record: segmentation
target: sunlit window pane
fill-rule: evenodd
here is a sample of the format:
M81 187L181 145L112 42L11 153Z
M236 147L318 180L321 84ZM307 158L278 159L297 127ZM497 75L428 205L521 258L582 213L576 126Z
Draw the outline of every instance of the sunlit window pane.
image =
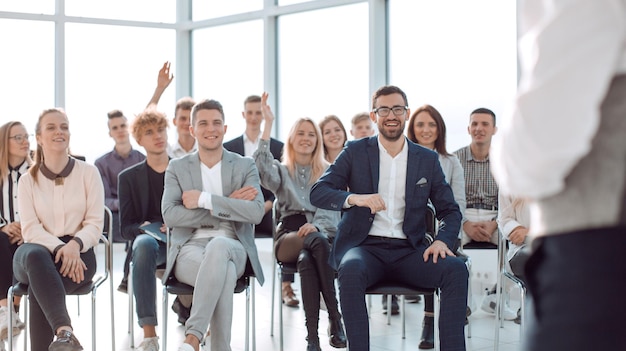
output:
M192 16L194 21L225 16L247 12L261 10L263 5L263 0L238 0L234 1L212 0L193 0L193 12Z
M295 119L305 116L318 121L326 115L335 114L342 120L347 130L350 129L350 121L353 115L359 112L368 110L369 91L368 84L368 12L367 2L285 16L279 18L279 115L281 123L279 127L279 135L284 141ZM349 17L350 25L345 23ZM314 30L305 30L305 28L314 28Z
M193 33L193 93L196 100L208 98L218 100L224 106L225 121L228 126L227 133L224 140L226 141L242 134L245 129L245 121L242 116L243 104L246 97L250 95L261 95L263 88L263 22L259 20L198 30Z
M72 16L118 19L125 20L148 21L157 22L174 23L176 20L176 1L172 0L134 0L130 1L124 0L92 0L88 1L82 0L65 0L65 10L67 15Z
M175 32L171 30L80 24L69 24L66 28L66 57L66 105L72 131L72 152L87 156L87 160L92 162L99 156L113 148L113 142L108 135L106 113L114 109L121 109L130 120L145 108L156 87L158 72L164 62L175 58ZM175 99L175 83L173 82L160 99L159 110L167 114L169 119L173 118ZM176 75L175 65L172 65L172 72ZM173 128L170 126L170 138L172 138Z
M32 0L24 1L10 0L5 1L0 1L0 11L15 12L20 12L42 14L53 14L55 10L55 0Z
M503 115L515 92L517 76L516 45L516 1L486 0L467 1L463 0L390 0L390 39L389 61L390 83L400 86L407 94L411 109L415 109L423 104L430 103L441 112L448 128L448 150L453 151L470 143L467 127L470 112L478 107L490 108L499 116Z
M0 67L2 67L2 78L0 78L0 101L2 101L2 117L0 117L0 125L12 120L18 120L24 123L29 133L33 133L39 113L46 108L54 107L54 23L48 22L0 19L0 33L12 33L12 35L0 35L0 46L2 53L0 57Z

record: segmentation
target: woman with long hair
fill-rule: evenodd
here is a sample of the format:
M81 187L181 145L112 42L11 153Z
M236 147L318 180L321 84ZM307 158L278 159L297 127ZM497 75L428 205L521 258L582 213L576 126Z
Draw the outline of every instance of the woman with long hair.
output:
M274 159L269 150L269 142L274 116L267 103L268 93L262 95L262 109L265 125L257 151L253 155L260 175L261 185L276 194L279 225L276 230L275 251L277 260L284 262L296 262L301 279L302 297L305 314L307 333L307 351L320 351L318 331L320 300L320 292L327 307L329 318L329 345L338 348L346 348L346 340L336 295L334 281L335 273L328 263L331 243L339 220L339 212L319 209L311 204L309 194L312 186L329 165L323 158L321 133L315 123L309 118L300 118L294 123L285 146L282 163Z
M427 104L420 107L411 116L407 130L408 139L438 153L441 166L446 180L451 186L455 200L459 205L461 213L464 213L466 205L465 192L465 183L463 169L458 158L454 155L449 153L446 148L446 128L445 123L440 113L432 106ZM425 306L424 313L423 327L421 339L419 346L420 349L430 349L434 348L434 299L432 294L424 297Z
M13 257L16 250L24 241L22 235L21 225L19 216L17 196L17 187L20 176L26 173L32 162L29 155L30 150L29 135L23 124L17 121L12 121L0 126L0 255L0 341L8 338L8 315L13 319L13 335L17 335L24 327L24 323L19 318L18 312L20 303L20 297L15 297L11 304L7 299L7 293L10 286L14 283L13 272Z
M77 351L83 349L73 332L70 318L67 311L65 297L86 284L90 284L96 269L96 260L93 247L98 244L103 229L104 213L104 191L100 175L96 167L71 157L68 152L70 139L69 122L65 112L58 107L42 111L35 128L37 147L34 165L20 178L18 190L19 211L24 242L16 251L14 257L14 274L17 281L29 285L30 318L29 322L32 350Z
M327 162L332 163L342 150L347 140L347 133L340 119L335 115L328 115L319 122L319 127L321 131L323 140L324 157Z

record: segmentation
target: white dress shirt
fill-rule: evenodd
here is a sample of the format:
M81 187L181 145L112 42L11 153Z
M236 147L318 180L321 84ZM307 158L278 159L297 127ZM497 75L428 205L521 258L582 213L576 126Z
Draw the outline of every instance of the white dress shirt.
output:
M212 196L223 196L222 179L221 173L222 161L210 168L201 162L201 173L203 190L198 200L198 207L213 211L212 210ZM198 228L194 233L194 238L225 236L231 238L238 239L230 222L220 220L220 224L219 228L210 229L206 228Z
M502 137L494 141L492 149L494 175L498 181L502 191L518 196L540 199L559 193L564 187L564 180L574 167L591 149L591 142L598 128L600 113L599 108L614 75L626 73L626 0L531 0L522 3L519 48L520 55L521 79L511 118L501 128Z
M243 133L244 152L244 156L248 157L252 157L255 151L258 149L260 137L258 137L255 141L248 138L247 134Z
M402 228L405 212L405 200L406 180L408 153L408 146L406 140L400 153L393 158L382 145L378 136L379 157L380 161L379 166L379 174L378 193L384 201L387 209L376 213L374 219L369 235L380 236L403 239L407 238Z

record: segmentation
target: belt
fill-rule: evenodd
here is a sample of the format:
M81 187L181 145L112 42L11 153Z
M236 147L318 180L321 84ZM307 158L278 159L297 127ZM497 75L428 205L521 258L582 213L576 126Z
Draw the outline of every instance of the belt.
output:
M489 205L480 203L475 203L477 204L468 204L467 203L466 208L470 208L479 209L496 211L498 210L498 206L493 205Z

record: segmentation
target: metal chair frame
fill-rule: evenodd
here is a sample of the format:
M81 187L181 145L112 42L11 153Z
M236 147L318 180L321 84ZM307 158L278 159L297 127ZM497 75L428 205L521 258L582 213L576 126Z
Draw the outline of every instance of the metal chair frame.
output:
M104 283L108 278L110 285L110 301L111 323L111 343L112 351L115 351L114 306L112 271L112 249L111 242L106 236L104 231L99 240L105 244L104 256L105 260L105 265L104 272L100 275L95 276L91 284L82 289L69 295L86 295L91 293L92 327L92 350L96 351L96 294L98 287ZM9 301L13 301L14 295L23 296L28 296L28 284L18 283L9 288L7 296ZM105 228L112 228L112 214L109 208L105 207L105 222L109 226ZM8 351L13 351L13 335L10 331L8 334ZM28 301L24 305L25 316L24 321L28 326ZM27 328L25 328L24 337L24 350L27 350L28 341ZM11 331L13 327L13 320L8 313L8 330Z

